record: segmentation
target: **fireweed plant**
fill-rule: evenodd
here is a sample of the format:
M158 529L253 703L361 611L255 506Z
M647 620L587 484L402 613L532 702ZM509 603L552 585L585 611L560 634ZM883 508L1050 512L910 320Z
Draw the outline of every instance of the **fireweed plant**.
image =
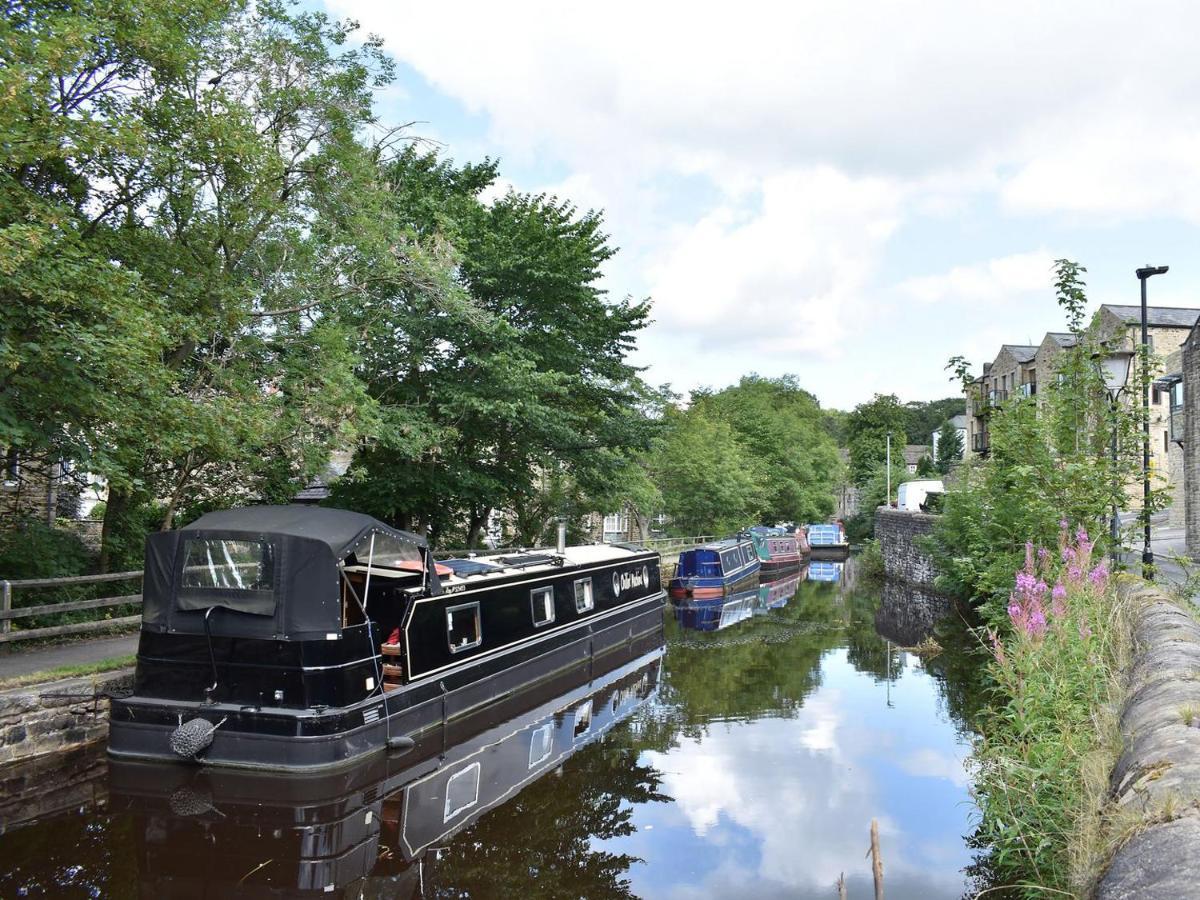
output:
M1119 747L1116 717L1128 647L1128 625L1106 560L1095 560L1095 545L1084 527L1071 530L1066 520L1060 520L1057 542L1049 548L1025 543L1023 564L1013 578L1005 612L1008 629L987 628L988 670L995 695L979 721L981 735L974 756L974 794L981 812L980 838L991 848L990 867L1001 883L1017 887L1024 896L1084 895L1104 856L1103 808L1108 773Z

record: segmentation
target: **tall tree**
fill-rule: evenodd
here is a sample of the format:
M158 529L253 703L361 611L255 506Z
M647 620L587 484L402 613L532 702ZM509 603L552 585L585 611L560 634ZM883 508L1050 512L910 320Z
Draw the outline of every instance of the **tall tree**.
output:
M871 477L873 472L885 462L887 434L892 434L893 456L901 449L906 439L908 421L908 414L895 395L877 395L871 401L857 405L848 417L846 424L847 446L849 451L851 476L856 485L863 486Z
M936 468L939 473L948 474L954 463L962 459L964 449L963 444L962 434L950 421L946 421L941 427L938 433Z
M174 0L70 6L36 0L10 7L4 26L3 90L21 106L0 115L17 151L0 164L0 240L28 248L18 270L0 272L3 294L19 297L17 317L7 313L0 331L5 383L0 388L0 422L37 450L71 457L109 480L102 565L113 530L139 498L165 498L164 527L181 503L209 497L278 497L294 478L319 468L327 450L369 421L369 402L352 373L356 361L336 308L357 294L356 269L343 265L354 237L337 227L370 202L376 162L358 135L374 123L370 94L391 72L374 39L347 50L351 29L318 13L292 13L284 3L181 3ZM63 402L83 366L94 367L97 386ZM33 336L60 321L67 324L46 349ZM79 340L79 357L62 352L62 340ZM29 385L39 377L57 385L41 393ZM97 283L96 300L80 289L91 279Z

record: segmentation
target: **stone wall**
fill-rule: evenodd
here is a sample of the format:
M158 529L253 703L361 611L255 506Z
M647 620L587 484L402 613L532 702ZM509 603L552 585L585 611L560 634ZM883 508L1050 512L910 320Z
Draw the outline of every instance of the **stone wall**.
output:
M1200 560L1200 442L1200 365L1200 331L1194 331L1183 345L1182 359L1184 419L1183 473L1186 546L1188 554L1194 559Z
M61 752L105 738L108 730L109 694L126 691L132 682L132 669L106 674L46 683L0 692L0 764Z
M1200 848L1200 679L1200 623L1155 588L1143 582L1127 579L1120 590L1133 605L1134 652L1120 723L1123 749L1110 780L1114 806L1133 822L1144 824L1114 855L1095 895L1102 900L1140 900L1196 896L1197 873L1194 861Z
M105 747L98 742L59 754L44 756L0 767L0 833L43 818L74 811L92 810L104 805L108 798Z
M876 510L875 523L875 535L879 542L887 578L930 589L934 589L936 572L931 557L919 544L919 539L931 533L938 518L936 515L881 507Z

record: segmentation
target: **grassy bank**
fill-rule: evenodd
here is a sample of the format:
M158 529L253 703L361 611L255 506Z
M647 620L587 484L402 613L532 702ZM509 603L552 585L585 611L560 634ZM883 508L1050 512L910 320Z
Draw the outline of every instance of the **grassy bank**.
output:
M89 663L62 666L5 679L0 679L0 690L9 689L70 678L103 673L134 666L136 659L136 654L128 654L109 658Z

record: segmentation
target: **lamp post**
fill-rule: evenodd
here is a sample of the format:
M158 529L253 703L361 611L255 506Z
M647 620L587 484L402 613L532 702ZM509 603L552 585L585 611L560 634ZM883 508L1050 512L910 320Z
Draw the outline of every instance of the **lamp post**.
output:
M1135 270L1140 283L1141 307L1141 330L1143 425L1143 505L1142 512L1144 539L1142 558L1143 566L1143 578L1151 579L1154 558L1151 546L1150 503L1150 435L1149 412L1150 393L1149 374L1149 349L1147 311L1147 293L1146 282L1150 277L1167 273L1169 266L1146 266Z
M1111 440L1111 452L1113 467L1113 492L1110 528L1111 545L1110 554L1114 567L1117 561L1119 544L1118 497L1119 485L1117 477L1118 449L1118 434L1116 417L1119 397L1126 385L1133 353L1128 351L1117 351L1096 355L1109 397L1114 419Z

